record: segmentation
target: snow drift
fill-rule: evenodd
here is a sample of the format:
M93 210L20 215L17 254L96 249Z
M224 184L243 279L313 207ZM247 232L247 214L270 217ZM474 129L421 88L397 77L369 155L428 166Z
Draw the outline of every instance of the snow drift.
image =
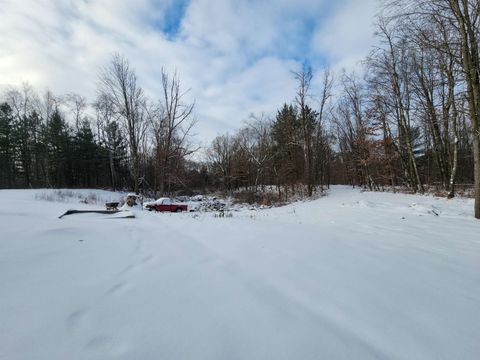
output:
M450 201L430 197L361 192L344 187L335 187L328 196L315 201L295 203L285 207L258 211L241 210L229 218L215 218L213 213L181 214L139 212L136 219L108 220L88 214L57 219L72 204L35 199L36 190L0 191L0 223L2 230L0 242L0 359L368 359L480 359L480 223L471 217L471 200L455 199ZM107 200L118 199L117 195L103 192L98 196ZM93 208L92 204L74 204L83 208Z

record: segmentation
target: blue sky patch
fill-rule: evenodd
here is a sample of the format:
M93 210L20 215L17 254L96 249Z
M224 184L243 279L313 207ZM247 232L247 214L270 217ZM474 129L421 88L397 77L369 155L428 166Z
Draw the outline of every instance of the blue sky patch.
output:
M182 21L189 3L189 0L175 0L172 5L168 7L164 15L164 18L162 24L161 31L167 35L167 37L171 39L175 37L180 29Z

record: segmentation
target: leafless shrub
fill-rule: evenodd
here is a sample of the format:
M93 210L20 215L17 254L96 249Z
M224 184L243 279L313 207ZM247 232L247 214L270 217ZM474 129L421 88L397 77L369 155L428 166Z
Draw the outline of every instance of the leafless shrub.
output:
M66 202L68 198L69 199L74 198L75 196L74 192L70 190L57 190L53 191L46 191L39 193L35 193L35 198L36 200L40 200L52 202Z
M79 198L81 203L88 204L95 204L101 201L95 193L89 193L86 197L82 194L78 194L78 198Z
M87 194L80 192L76 192L72 190L55 190L51 191L45 191L35 194L35 199L40 201L57 202L71 202L74 200L78 199L80 203L89 204L96 204L101 202L105 202L106 200L101 198L95 193L91 192Z
M284 203L282 201L277 193L265 192L241 191L243 192L238 192L234 194L234 204L254 204L268 206L280 205Z

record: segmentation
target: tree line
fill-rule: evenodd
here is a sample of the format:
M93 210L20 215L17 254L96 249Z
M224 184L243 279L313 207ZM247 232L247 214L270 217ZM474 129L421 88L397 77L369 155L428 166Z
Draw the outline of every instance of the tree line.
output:
M49 92L40 97L28 86L7 90L0 102L0 187L89 187L130 188L136 192L147 191L157 196L178 191L236 190L241 189L254 193L274 189L283 200L300 191L308 196L331 183L342 183L377 190L385 186L404 187L414 192L424 192L427 185L440 186L448 197L455 196L456 184L473 184L475 189L475 216L480 219L480 85L479 36L480 3L474 0L390 0L383 3L376 21L377 45L363 62L363 75L343 72L335 77L328 69L314 71L308 64L292 74L297 84L296 97L280 105L274 116L252 114L243 127L232 134L219 135L194 161L191 155L199 149L194 146L191 131L195 124L194 103L188 101L178 75L162 70L160 92L155 100L147 97L127 59L115 54L108 66L101 70L96 100L89 105L85 98L74 94L58 97Z
M296 99L279 110L274 119L260 123L256 121L232 136L224 135L215 139L209 151L210 163L214 173L224 187L243 185L257 187L257 182L275 185L285 193L295 191L295 184L304 184L310 196L314 187L327 185L331 182L356 185L375 190L387 185L407 188L414 192L424 193L426 184L442 188L448 198L454 197L457 183L474 185L475 197L475 217L480 218L480 70L479 52L480 4L477 0L395 0L384 2L376 22L378 44L363 62L365 76L344 73L334 82L328 70L321 72L322 84L315 95L311 91L312 72L308 67L295 74L298 86ZM332 88L337 91L332 99Z
M148 98L139 84L134 70L125 58L117 54L113 56L110 64L101 71L96 99L91 105L79 94L68 94L64 96L56 96L48 91L41 97L27 83L18 88L12 87L6 91L0 104L0 186L4 188L23 187L104 187L115 189L131 189L136 192L148 190L160 194L181 188L189 188L188 181L193 178L191 171L198 172L188 161L188 156L196 150L190 144L189 133L195 122L193 115L193 104L184 103L178 75L170 76L164 69L161 76L162 92L155 101Z
M333 154L333 139L328 130L325 111L327 103L332 94L333 78L328 69L323 72L322 93L319 99L317 111L310 103L313 98L311 91L311 85L313 74L311 67L304 65L300 71L293 74L298 84L296 96L292 103L284 105L278 110L274 120L264 115L259 116L251 115L245 126L232 135L227 134L216 137L207 151L207 162L215 187L230 191L241 188L256 192L265 190L265 185L273 186L281 199L286 199L299 191L310 197L316 188L330 185L330 164Z

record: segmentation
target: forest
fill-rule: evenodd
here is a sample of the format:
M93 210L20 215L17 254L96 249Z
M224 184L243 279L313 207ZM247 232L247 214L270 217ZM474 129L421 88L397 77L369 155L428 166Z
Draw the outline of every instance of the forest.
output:
M292 72L297 85L295 98L279 104L275 114L252 114L236 132L217 136L207 148L199 148L193 132L197 121L194 103L187 101L187 89L182 87L179 74L162 70L161 91L155 98L148 97L129 60L116 53L100 72L97 92L88 99L74 92L60 95L47 91L41 94L28 84L9 87L0 97L0 188L19 188L60 187L126 189L157 196L165 194L196 193L220 190L230 193L241 189L255 196L273 188L279 199L284 200L297 193L309 196L331 184L348 184L374 190L402 188L415 193L423 193L431 186L447 197L454 197L459 187L474 188L476 218L480 218L480 72L479 46L480 5L477 1L463 0L419 1L389 1L383 4L376 21L377 45L363 61L361 72L334 72L327 68L313 68L307 63ZM321 79L321 87L313 91L312 82L315 75Z

